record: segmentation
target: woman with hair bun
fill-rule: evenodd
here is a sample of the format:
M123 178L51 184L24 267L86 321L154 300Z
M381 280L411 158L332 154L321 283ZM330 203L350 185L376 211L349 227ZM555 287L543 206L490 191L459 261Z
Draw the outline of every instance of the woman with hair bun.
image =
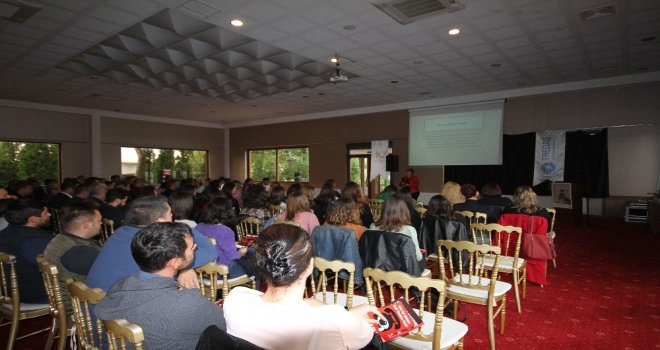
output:
M307 279L313 271L313 251L309 235L299 227L285 224L275 224L266 228L258 237L256 254L257 268L262 281L268 285L265 293L243 287L236 287L228 294L223 307L229 333L265 349L282 350L321 349L359 349L369 344L373 337L375 320L368 315L371 313L380 314L375 307L368 305L357 306L347 312L342 305L327 305L315 299L303 299Z

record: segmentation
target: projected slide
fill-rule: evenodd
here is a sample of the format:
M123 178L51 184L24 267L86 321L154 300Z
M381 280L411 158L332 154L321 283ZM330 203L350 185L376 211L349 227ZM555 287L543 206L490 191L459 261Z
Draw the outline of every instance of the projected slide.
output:
M418 110L411 110L410 121L409 158L411 166L438 165L478 165L501 164L502 120L502 102L493 103Z

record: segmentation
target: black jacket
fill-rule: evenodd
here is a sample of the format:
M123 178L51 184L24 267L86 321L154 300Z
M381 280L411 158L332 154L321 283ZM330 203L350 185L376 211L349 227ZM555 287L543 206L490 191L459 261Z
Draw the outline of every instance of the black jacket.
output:
M384 231L374 230L368 230L363 233L358 244L359 252L364 267L378 268L385 271L392 271L396 270L404 272L414 276L420 276L423 270L424 260L417 261L414 243L410 237L402 234Z

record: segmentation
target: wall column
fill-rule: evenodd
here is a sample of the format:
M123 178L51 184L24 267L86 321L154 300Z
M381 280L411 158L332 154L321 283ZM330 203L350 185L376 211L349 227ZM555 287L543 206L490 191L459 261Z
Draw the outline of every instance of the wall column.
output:
M93 110L92 112L90 126L90 157L91 169L92 173L91 176L99 177L103 177L102 170L102 163L101 140L101 117L99 111Z

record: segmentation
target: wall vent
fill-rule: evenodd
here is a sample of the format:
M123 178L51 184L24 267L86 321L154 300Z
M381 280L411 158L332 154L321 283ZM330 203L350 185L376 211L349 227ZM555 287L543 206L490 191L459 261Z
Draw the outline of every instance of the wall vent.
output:
M464 9L465 5L458 0L380 0L371 3L392 18L403 25L411 23L418 19L446 12L452 12Z

